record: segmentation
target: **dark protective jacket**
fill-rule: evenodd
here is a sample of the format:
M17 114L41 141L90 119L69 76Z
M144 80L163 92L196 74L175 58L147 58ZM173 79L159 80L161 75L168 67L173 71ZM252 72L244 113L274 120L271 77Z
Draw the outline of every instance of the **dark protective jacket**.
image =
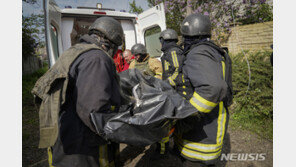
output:
M177 85L175 83L175 80L180 72L181 71L184 57L182 54L183 52L180 46L178 46L174 41L162 46L163 55L161 58L162 65L163 69L162 79L164 80L168 80L171 85L173 86Z
M99 146L107 143L104 139L97 135L93 123L90 118L90 113L105 112L109 112L113 106L119 106L121 102L119 90L119 85L116 73L116 69L113 61L108 54L92 43L91 37L82 38L82 44L76 44L69 49L60 57L56 63L42 78L38 80L32 92L43 100L40 110L42 121L41 132L40 136L55 136L57 131L63 147L63 152L68 155L73 154L78 154L94 156L99 154ZM52 138L41 141L40 147L48 147L53 145L57 140ZM47 129L49 128L53 129L50 133L42 134L42 129ZM52 125L47 123L47 121L56 122ZM52 126L55 127L58 121L58 128L51 128ZM46 112L48 116L42 116L44 112ZM53 148L55 150L56 143ZM56 116L51 118L51 115Z
M175 137L180 152L183 157L192 161L202 161L207 164L213 164L221 154L223 142L227 127L228 119L228 113L227 106L225 104L229 88L228 84L225 79L225 77L232 73L225 66L225 59L223 50L218 47L210 41L206 41L193 46L191 48L186 54L186 59L183 65L181 82L184 84L179 84L180 80L178 80L178 92L186 97L190 102L198 111L199 117L189 117L177 123L177 129L180 133L176 134ZM178 126L184 124L189 125L188 129L184 130L184 126Z

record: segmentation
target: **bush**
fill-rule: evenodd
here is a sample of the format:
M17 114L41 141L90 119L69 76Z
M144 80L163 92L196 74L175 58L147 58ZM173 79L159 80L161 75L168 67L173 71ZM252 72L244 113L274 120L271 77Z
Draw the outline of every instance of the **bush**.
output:
M248 86L249 76L248 71L248 67L245 59L243 54L239 54L235 56L232 56L233 66L233 79L234 99L234 103L230 108L231 114L231 118L233 121L233 123L255 132L269 139L272 139L272 131L273 123L272 125L273 115L273 69L270 63L269 59L271 52L259 52L257 53L247 54L250 65L251 73L251 80L249 89L247 92Z
M28 105L33 105L33 95L31 94L31 90L32 90L36 82L48 69L47 65L46 67L45 65L44 67L38 70L32 74L28 75L24 75L22 78L22 96L23 106Z

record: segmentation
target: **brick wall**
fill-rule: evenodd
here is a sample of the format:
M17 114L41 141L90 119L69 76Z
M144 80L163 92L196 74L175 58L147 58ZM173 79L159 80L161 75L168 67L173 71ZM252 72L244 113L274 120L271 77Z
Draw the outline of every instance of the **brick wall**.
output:
M227 46L231 54L241 53L241 48L244 50L248 50L251 52L262 50L271 51L270 45L273 43L273 23L272 21L270 22L260 23L248 25L241 26L237 26L233 28L231 34L230 34L226 43L222 44L223 46Z

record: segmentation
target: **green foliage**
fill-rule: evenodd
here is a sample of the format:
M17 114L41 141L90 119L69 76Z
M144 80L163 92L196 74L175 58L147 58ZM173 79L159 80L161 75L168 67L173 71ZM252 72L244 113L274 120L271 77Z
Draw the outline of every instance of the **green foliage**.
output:
M143 11L142 7L136 5L136 4L135 0L132 1L134 2L130 3L129 2L130 8L129 12L132 13L139 14L143 12Z
M43 15L32 15L28 17L23 16L22 19L22 52L23 58L26 58L35 55L35 49L37 46L42 47L44 47L45 44L43 40L44 38L44 27L44 19Z
M251 81L249 89L247 93L249 76L248 71L248 67L245 59L243 54L239 54L235 56L232 56L233 78L234 102L232 106L230 107L232 123L253 131L266 138L272 139L272 131L273 123L272 125L273 115L273 69L270 63L269 59L271 52L259 52L257 53L248 54L248 59L250 64L251 74Z
M273 7L271 5L267 4L263 3L265 4L260 4L256 6L252 7L247 7L245 10L246 14L246 17L239 19L239 23L240 22L244 25L248 24L252 24L260 22L265 22L274 20L273 19Z
M167 28L173 29L174 30L180 35L181 35L180 28L180 26L184 18L185 18L180 11L180 8L175 8L170 12L166 13L166 22Z
M39 78L48 70L48 66L46 66L38 70L32 74L28 75L24 75L22 78L22 96L23 106L28 105L32 105L33 99L33 94L32 96L31 91L34 86L34 85L38 79Z
M36 0L22 0L23 2L31 4L34 4L38 1Z
M161 31L160 27L158 26L156 27L151 28L147 30L146 29L144 36L145 34L145 37L158 33L162 32Z

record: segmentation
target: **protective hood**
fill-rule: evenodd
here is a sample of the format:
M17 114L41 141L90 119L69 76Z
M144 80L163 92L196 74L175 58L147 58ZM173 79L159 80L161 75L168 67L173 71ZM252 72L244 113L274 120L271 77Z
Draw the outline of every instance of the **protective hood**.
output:
M86 35L81 36L79 40L79 42L83 43L94 44L99 45L98 41L92 36L88 35L89 34L84 34Z
M160 41L162 45L161 51L163 51L163 52L167 50L172 47L179 47L176 43L175 41L170 41L161 39Z
M202 42L209 40L209 38L204 38L200 39L195 37L185 37L184 40L184 48L183 52L184 54L188 52L190 50L191 46L199 43Z
M81 37L80 37L79 41L83 43L87 43L96 44L98 46L102 47L104 49L102 46L103 45L107 47L109 49L105 51L111 56L115 55L115 54L117 51L118 46L114 44L108 44L110 43L103 41L105 40L100 40L99 42L98 37L98 36L94 34L89 35L87 34L86 34Z

